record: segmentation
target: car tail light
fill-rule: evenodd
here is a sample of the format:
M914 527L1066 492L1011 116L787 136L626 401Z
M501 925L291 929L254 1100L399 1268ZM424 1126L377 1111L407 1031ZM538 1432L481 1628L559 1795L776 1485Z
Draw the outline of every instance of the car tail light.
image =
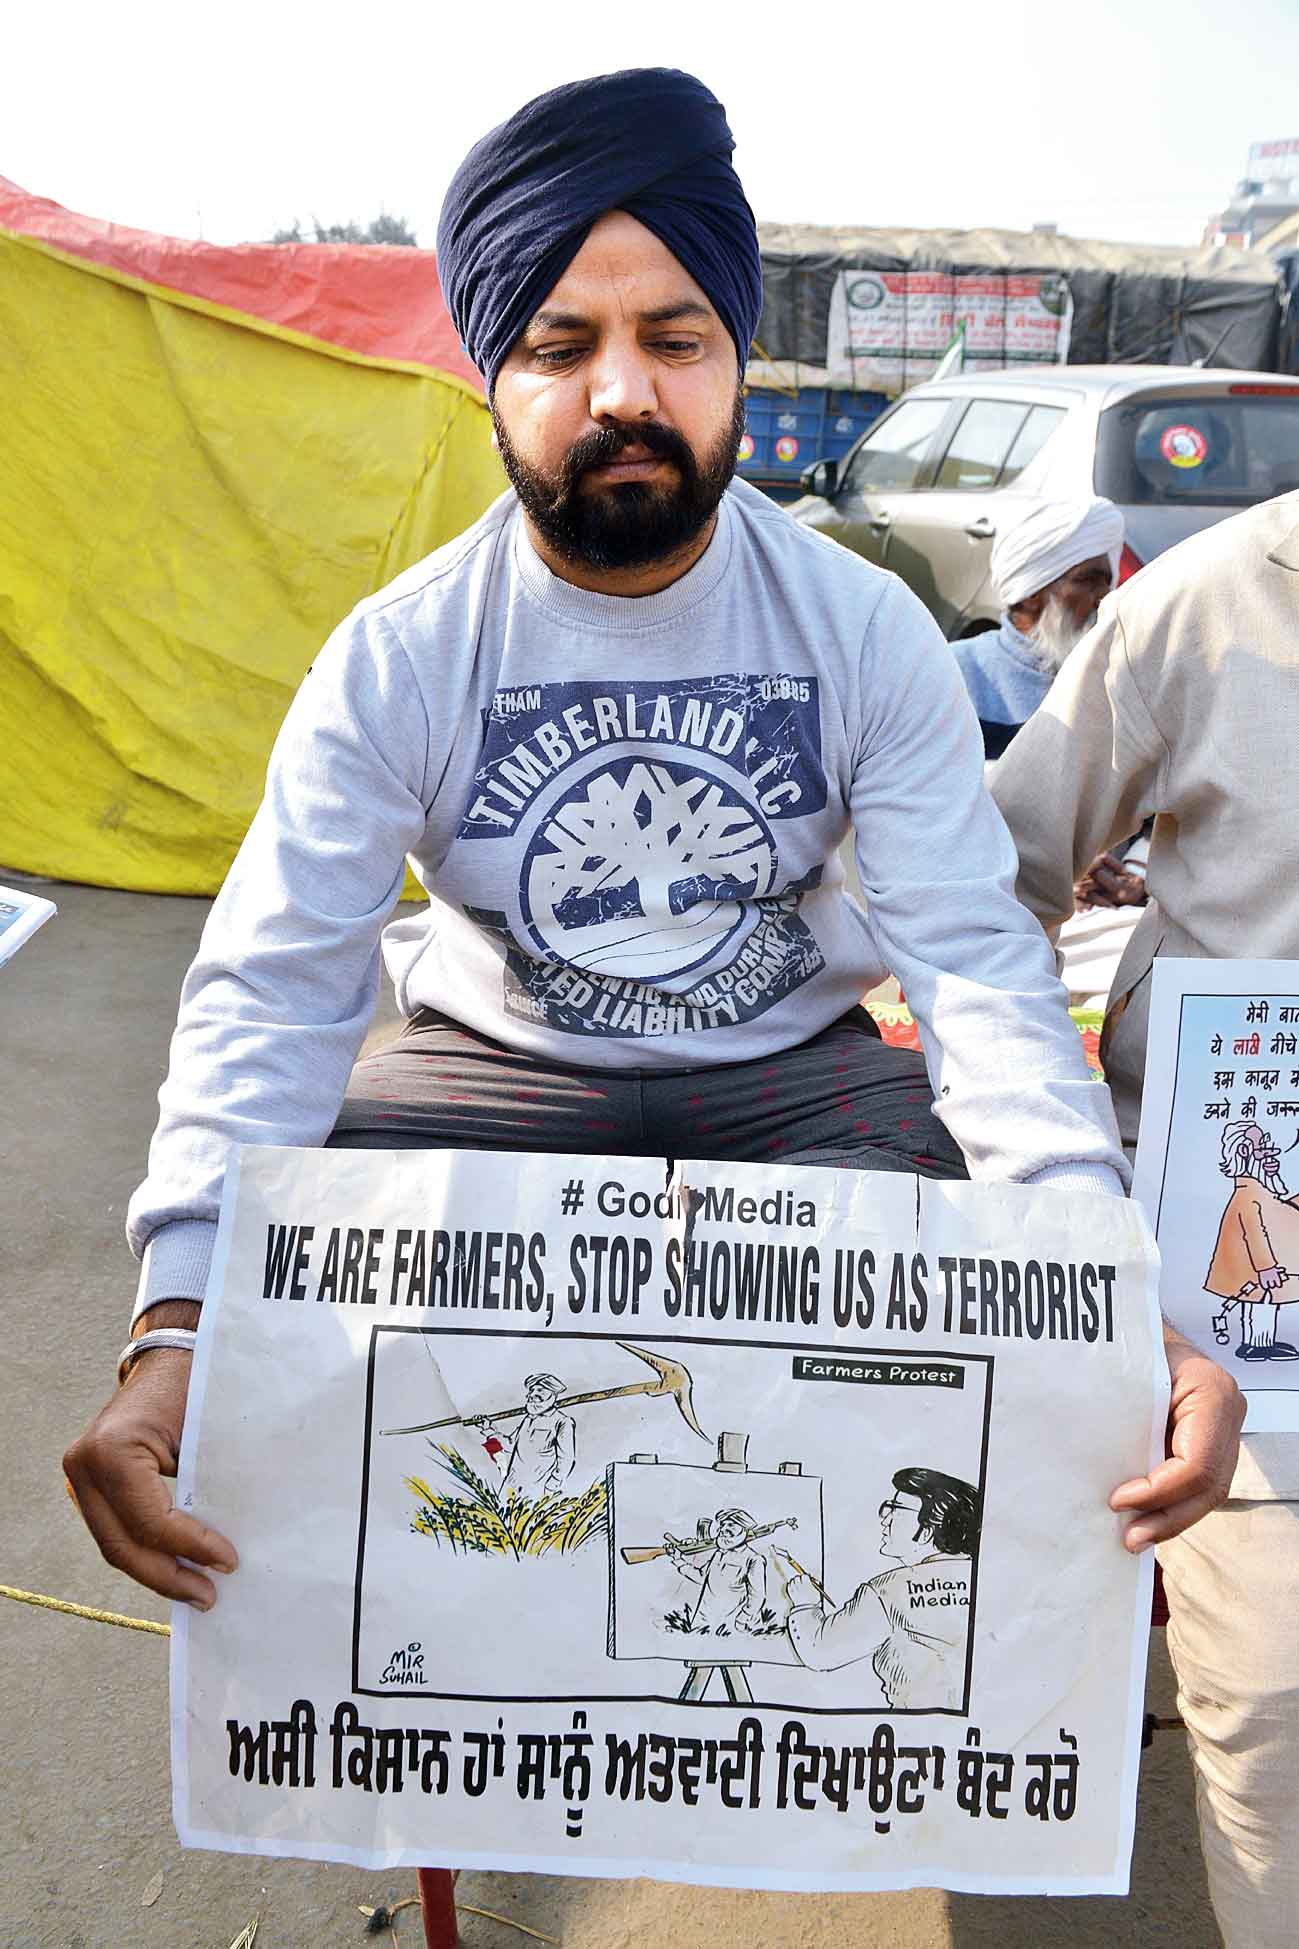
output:
M1141 569L1145 565L1126 541L1122 548L1119 561L1117 582L1120 586Z
M1227 389L1229 395L1263 397L1273 396L1290 397L1299 395L1299 386L1283 384L1265 383L1249 383L1237 382L1229 385Z

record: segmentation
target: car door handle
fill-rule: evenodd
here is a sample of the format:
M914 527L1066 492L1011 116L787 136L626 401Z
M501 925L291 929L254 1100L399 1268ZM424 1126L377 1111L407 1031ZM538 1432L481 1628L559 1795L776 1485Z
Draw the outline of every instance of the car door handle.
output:
M986 516L982 516L965 526L965 533L974 539L991 539L995 537L996 529L992 521Z
M892 518L889 514L879 514L868 519L867 525L870 529L883 532L891 526Z

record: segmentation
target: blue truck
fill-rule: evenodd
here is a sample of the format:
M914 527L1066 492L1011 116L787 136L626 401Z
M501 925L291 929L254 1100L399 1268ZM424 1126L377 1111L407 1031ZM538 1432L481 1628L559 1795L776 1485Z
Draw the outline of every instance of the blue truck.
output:
M804 386L794 391L751 387L745 391L746 433L740 449L739 475L780 501L792 501L802 493L799 482L802 471L816 459L841 459L891 402L886 394Z

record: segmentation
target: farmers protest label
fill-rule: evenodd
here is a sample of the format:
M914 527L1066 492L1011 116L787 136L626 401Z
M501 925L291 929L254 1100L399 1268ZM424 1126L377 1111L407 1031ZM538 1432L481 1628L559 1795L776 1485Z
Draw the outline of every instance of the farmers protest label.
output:
M182 1504L232 1537L242 1560L210 1615L178 1610L172 1678L176 1817L186 1844L378 1865L460 1865L792 1888L906 1887L1122 1892L1130 1852L1151 1570L1125 1553L1108 1491L1149 1466L1164 1424L1153 1252L1141 1214L1121 1200L825 1170L446 1152L381 1154L245 1150L231 1174L195 1368L178 1493Z

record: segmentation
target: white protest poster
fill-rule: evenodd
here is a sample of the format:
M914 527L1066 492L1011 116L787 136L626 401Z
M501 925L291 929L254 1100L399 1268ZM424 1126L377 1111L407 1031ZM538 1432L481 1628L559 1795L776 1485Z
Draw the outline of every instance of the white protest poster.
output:
M177 1493L182 1504L232 1537L241 1559L208 1615L177 1607L173 1652L174 1806L184 1844L384 1866L449 1865L795 1889L943 1886L974 1891L1123 1892L1128 1886L1152 1567L1126 1554L1107 1494L1161 1452L1166 1400L1149 1226L1127 1200L843 1171L483 1153L251 1150L232 1167L194 1369Z
M1058 273L1009 273L993 270L955 274L939 270L903 271L846 270L838 274L832 287L828 316L826 364L832 386L895 392L930 378L960 323L966 330L964 370L976 372L1027 364L1062 363L1067 360L1074 308L1067 278Z
M1157 957L1153 965L1145 1079L1133 1194L1144 1206L1157 1233L1162 1260L1161 1295L1166 1316L1196 1345L1228 1367L1248 1397L1249 1432L1299 1431L1299 1005L1299 962L1219 961Z

